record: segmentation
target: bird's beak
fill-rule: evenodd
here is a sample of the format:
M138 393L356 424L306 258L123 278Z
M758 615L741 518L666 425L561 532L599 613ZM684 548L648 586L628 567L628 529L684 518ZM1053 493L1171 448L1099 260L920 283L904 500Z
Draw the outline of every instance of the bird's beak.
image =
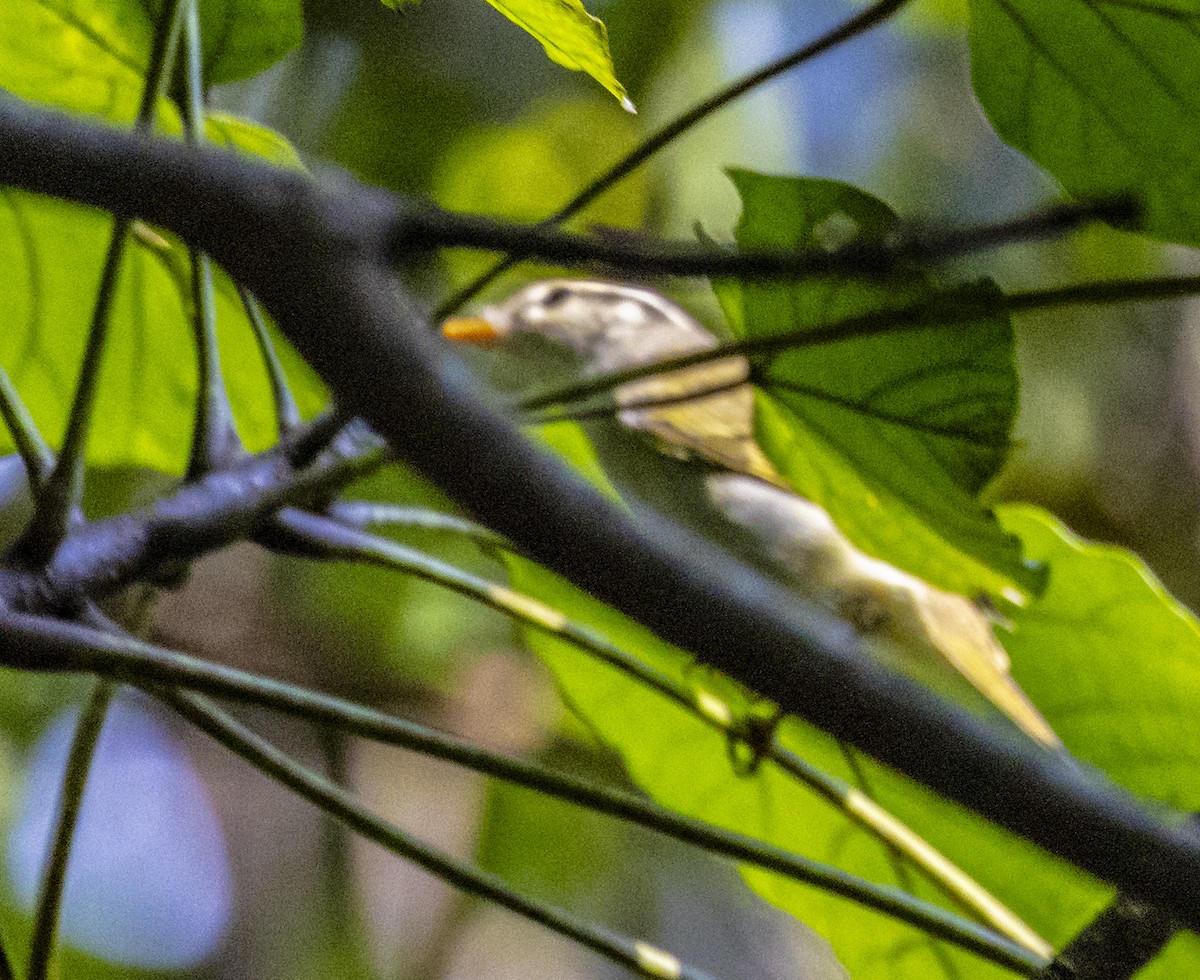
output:
M442 333L445 338L453 342L466 343L482 347L494 345L504 337L506 332L493 320L482 316L452 317L442 323Z

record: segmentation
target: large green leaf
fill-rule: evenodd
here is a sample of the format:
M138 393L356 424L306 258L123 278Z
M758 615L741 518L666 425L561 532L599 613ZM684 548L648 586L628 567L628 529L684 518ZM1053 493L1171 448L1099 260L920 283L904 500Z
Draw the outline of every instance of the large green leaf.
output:
M1003 531L976 497L1005 460L1016 407L1017 384L1009 319L1000 314L963 322L943 322L789 350L771 358L754 373L761 390L755 427L765 450L794 488L826 509L843 532L864 550L946 589L970 595L1028 593L1040 586L1040 572L1022 560L1018 540ZM832 248L853 240L880 240L893 230L897 218L882 202L850 186L829 180L774 177L733 169L731 173L744 205L736 236L740 247ZM886 282L838 277L811 278L788 286L719 282L715 288L736 334L755 339L820 327L844 319L933 299L939 292L922 276L906 273ZM974 288L986 298L990 293L986 284Z
M1193 779L1200 757L1200 623L1174 599L1136 556L1121 548L1082 541L1035 507L1006 506L999 511L1003 526L1022 537L1030 556L1046 561L1051 569L1046 590L1038 601L1013 614L1014 632L1001 636L1014 661L1016 676L1075 754L1107 771L1132 790L1189 811L1200 810L1200 785Z
M910 887L908 879L899 879L888 853L812 792L768 762L749 775L734 772L728 739L684 709L559 641L530 631L529 644L554 672L565 700L602 742L621 753L632 779L658 801L681 812L832 864L874 881ZM866 765L888 798L906 802L921 831L953 844L985 882L1055 940L1065 940L1103 902L1103 893L1071 870L897 778L888 779ZM921 980L940 975L941 956L972 977L1001 977L1007 974L964 953L936 951L919 931L849 902L763 872L746 871L747 881L762 897L800 919L830 941L851 976ZM688 658L629 621L536 566L512 558L512 584L584 622L712 704L715 697L739 718L754 710L747 696L726 680L692 664ZM779 733L782 742L822 768L847 780L853 776L834 742L799 723L788 720ZM935 901L935 892L914 876L916 894Z
M1200 243L1200 81L1200 4L1193 0L969 0L974 88L999 136L1049 170L1072 193L1079 196L1132 191L1146 203L1145 230L1156 237L1191 244Z
M0 7L0 86L24 98L126 124L135 119L153 39L154 18L162 0L6 0ZM301 6L298 0L203 0L200 8L207 83L214 84L245 78L262 70L299 45L301 34ZM166 99L159 106L160 127L169 132L178 132L178 114Z
M51 445L57 445L65 426L113 219L102 213L5 189L0 192L0 280L0 358ZM103 365L96 420L87 455L92 465L143 466L178 474L185 466L196 395L196 364L189 315L187 250L175 239L135 235L123 263ZM216 298L223 369L241 435L250 449L261 449L275 441L275 426L265 370L233 284L218 272ZM280 347L306 415L316 411L324 399L319 381L289 349ZM6 431L0 434L0 451L10 451L11 441Z
M303 33L303 13L301 0L201 0L200 9L205 83L215 85L246 79L260 73L300 45ZM157 9L163 0L152 0L152 5Z
M196 371L190 317L189 265L186 249L178 240L146 232L136 235L124 261L111 318L110 342L105 354L96 426L89 444L89 462L96 465L149 467L177 474L184 466L195 407ZM112 221L98 212L12 191L0 191L0 363L8 370L47 439L56 446L64 430ZM0 85L21 97L128 126L136 115L152 38L152 17L138 0L8 0L0 6ZM265 370L233 284L218 272L216 301L223 368L241 435L250 449L262 449L274 440L275 428ZM266 65L295 15L287 5L265 0L230 3L202 7L214 37L206 51L221 78L233 78L253 64ZM214 143L285 166L301 165L295 151L279 134L219 112L206 121L207 135ZM279 336L275 338L305 414L313 413L326 399L318 379ZM161 130L179 133L178 109L165 98L158 107ZM12 448L7 431L0 434L0 452ZM259 15L266 19L256 27L245 24Z
M616 77L609 49L606 29L600 20L590 15L579 0L487 0L490 4L539 41L550 59L567 68L586 72L621 102L628 111L635 111L623 87Z
M0 86L17 96L125 125L133 123L137 113L153 37L153 24L138 0L6 0L0 7ZM174 105L164 98L158 106L159 127L168 132L179 132L179 117Z
M1120 549L1083 543L1035 507L1004 507L999 516L1007 531L1021 535L1031 556L1053 569L1044 594L1015 615L1015 632L1003 637L1013 657L1015 675L1078 757L1132 790L1188 810L1200 806L1200 793L1191 777L1200 741L1193 719L1200 713L1200 625L1162 590L1138 559ZM659 801L682 812L753 835L881 883L892 883L935 902L939 895L914 871L900 872L880 845L769 763L750 774L735 774L726 740L686 710L559 641L531 631L529 643L553 670L566 700L603 742L620 752L633 779ZM1055 945L1066 943L1111 897L1105 886L867 760L859 760L871 794L955 861ZM826 935L852 976L920 980L943 976L999 977L1007 974L965 954L936 947L914 930L847 902L763 872L747 870L746 879L759 894ZM593 628L686 688L722 700L736 718L754 709L748 696L628 620L534 565L512 558L512 584ZM790 719L777 732L781 743L824 770L853 783L856 778L843 752L829 737ZM1200 945L1184 938L1145 975L1159 977L1190 975L1200 968Z

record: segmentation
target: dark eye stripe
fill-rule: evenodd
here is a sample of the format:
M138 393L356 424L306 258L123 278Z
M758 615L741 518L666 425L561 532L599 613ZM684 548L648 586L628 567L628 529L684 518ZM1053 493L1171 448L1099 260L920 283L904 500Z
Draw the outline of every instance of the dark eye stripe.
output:
M544 307L553 307L559 305L567 300L570 295L570 291L564 287L556 287L548 292L543 298L542 303Z

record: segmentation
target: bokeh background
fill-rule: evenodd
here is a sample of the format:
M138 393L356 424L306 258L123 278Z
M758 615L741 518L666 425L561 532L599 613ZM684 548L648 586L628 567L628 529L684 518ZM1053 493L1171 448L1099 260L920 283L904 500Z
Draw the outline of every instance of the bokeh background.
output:
M310 808L145 701L127 696L108 723L97 761L66 897L64 975L241 977L606 978L621 971L518 919L457 895L419 871L345 835ZM844 0L593 0L588 8L606 21L617 71L640 112L632 117L590 80L548 62L538 44L480 0L426 0L393 13L374 0L308 0L305 45L259 78L213 92L214 106L251 117L286 134L318 177L336 180L339 172L451 207L530 220L544 217L638 140L717 87L815 36L856 9ZM589 209L575 224L729 237L738 210L725 166L847 179L881 196L907 218L960 224L1009 216L1056 195L1053 181L994 137L971 94L964 14L958 2L917 0L903 17L757 92L702 125ZM345 695L461 734L495 749L620 784L622 768L561 705L551 682L503 618L428 586L378 571L315 567L243 545L200 562L185 588L147 605L148 628L163 641L218 660ZM749 894L732 869L618 824L395 750L378 749L262 713L242 714L299 757L349 783L378 811L440 846L505 875L516 887L670 947L723 978L839 975L822 941ZM1016 323L1023 390L1016 451L992 498L1033 500L1056 512L1080 534L1133 547L1187 606L1200 606L1197 551L1200 348L1194 303L1169 303L1024 315ZM22 949L56 785L83 682L0 672L0 811L6 844L0 923L9 948ZM946 275L990 274L1010 290L1121 275L1197 270L1194 253L1095 228L1065 241L1006 249L960 263ZM98 473L89 488L89 510L100 515L150 498L165 483L144 473ZM408 281L430 306L491 261L458 253L408 271ZM355 495L442 505L435 493L393 470L360 487ZM412 541L496 578L503 570L473 548L419 536ZM26 506L16 468L2 463L6 528L15 527ZM704 283L672 285L702 314L718 315ZM500 295L535 272L521 267L492 287Z

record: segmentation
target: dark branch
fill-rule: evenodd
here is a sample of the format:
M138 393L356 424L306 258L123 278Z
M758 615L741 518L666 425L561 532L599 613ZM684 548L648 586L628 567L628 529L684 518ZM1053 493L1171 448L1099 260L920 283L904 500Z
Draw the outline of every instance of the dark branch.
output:
M598 265L640 275L731 276L748 279L806 277L831 274L886 277L905 267L931 264L1017 242L1026 242L1059 236L1095 219L1122 224L1136 220L1139 210L1133 199L1126 196L1052 205L1004 222L961 229L939 229L917 225L905 226L887 240L851 243L835 250L762 249L735 250L684 242L662 242L638 236L600 237L577 234L542 225L529 226L479 216L458 214L408 202L398 209L388 246L390 260L402 264L412 258L414 252L441 247L502 251L517 259L532 258L564 265Z
M1130 980L1159 954L1177 931L1177 926L1163 911L1120 893L1109 906L1055 957L1054 961L1036 976L1036 980Z
M476 398L474 380L432 343L423 316L373 258L379 254L391 207L387 198L353 185L325 194L301 176L219 154L198 154L43 113L5 108L0 114L0 181L108 208L127 208L207 251L259 297L289 338L332 388L340 406L367 419L405 460L462 506L549 568L777 704L940 793L1133 894L1171 910L1185 925L1200 926L1200 838L1191 829L1165 825L1118 788L987 724L915 684L876 667L849 630L698 538L650 513L636 523L564 466L529 443Z
M195 181L250 181L273 196L258 213L285 219L279 197L292 192L302 213L320 210L324 201L334 206L321 216L330 231L368 258L404 264L417 253L438 247L498 251L559 264L592 265L645 276L668 275L792 279L833 273L883 277L912 264L935 262L1009 243L1054 236L1093 220L1126 221L1136 216L1136 206L1127 196L1049 206L1003 223L958 229L902 228L890 241L854 243L833 251L784 249L733 251L702 244L581 235L542 225L529 225L447 211L422 201L346 183L326 199L303 174L276 172L264 182L261 168L247 162L240 169L230 154L218 151L182 153L177 145L113 133L111 146L89 146L90 164L114 176L120 171L127 186L105 179L103 188L84 178L75 186L57 166L38 174L28 169L35 158L47 165L55 153L55 116L34 117L15 104L9 111L28 126L29 153L3 163L5 182L123 212L142 213L168 204L162 197L179 191L177 179L160 185L157 178L181 167ZM196 204L209 195L196 186Z
M266 520L285 504L322 503L349 483L379 466L385 456L382 442L359 422L344 431L315 462L299 471L291 464L288 445L238 462L186 487L146 508L82 526L71 533L55 553L33 595L18 599L18 604L36 608L73 609L82 598L107 595L135 581L158 577L210 551L252 536ZM25 580L19 578L0 591L12 600L12 591L25 588Z

